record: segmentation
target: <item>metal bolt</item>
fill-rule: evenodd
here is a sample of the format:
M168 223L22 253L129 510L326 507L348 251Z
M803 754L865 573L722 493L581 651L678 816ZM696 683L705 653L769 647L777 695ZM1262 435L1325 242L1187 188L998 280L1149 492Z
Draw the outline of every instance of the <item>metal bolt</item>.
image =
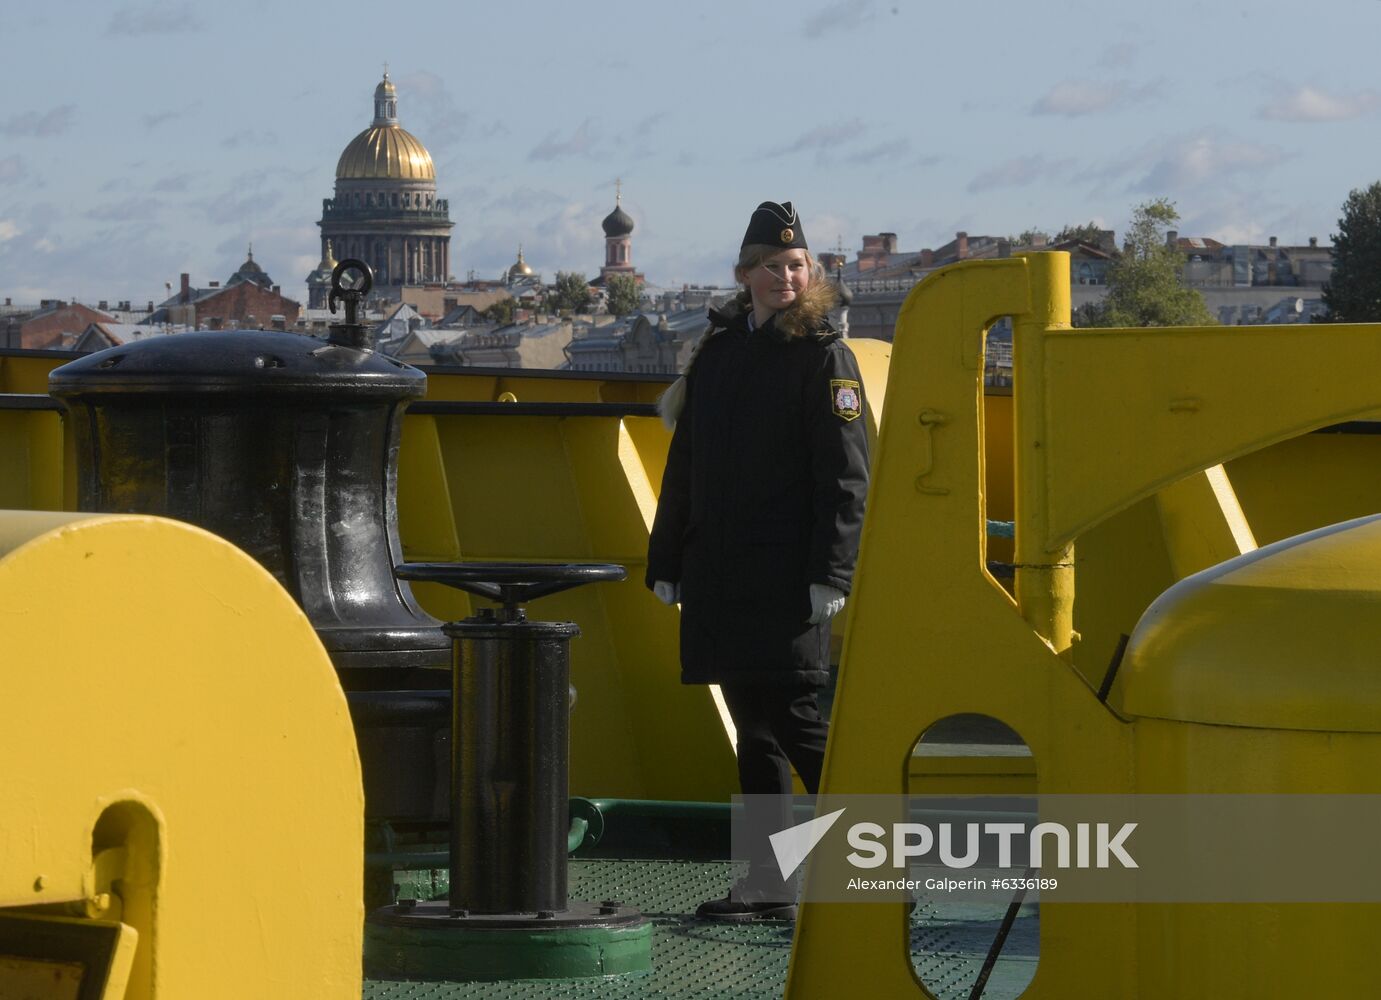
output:
M620 900L607 899L602 901L602 906L607 907L618 908L623 906L623 902Z
M536 915L538 919L546 920L555 918L555 912L550 910L539 910Z

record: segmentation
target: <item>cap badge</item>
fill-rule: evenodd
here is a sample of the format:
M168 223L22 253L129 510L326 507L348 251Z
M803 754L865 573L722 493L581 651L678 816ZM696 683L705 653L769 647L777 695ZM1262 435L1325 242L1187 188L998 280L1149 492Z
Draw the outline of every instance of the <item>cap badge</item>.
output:
M795 235L792 228L784 228L780 234L780 241L784 244L789 244L793 242Z

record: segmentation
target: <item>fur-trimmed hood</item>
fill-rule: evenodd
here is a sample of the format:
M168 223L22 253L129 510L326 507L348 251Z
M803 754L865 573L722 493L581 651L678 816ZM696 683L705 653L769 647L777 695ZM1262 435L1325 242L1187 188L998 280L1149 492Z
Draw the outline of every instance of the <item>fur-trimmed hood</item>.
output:
M818 276L790 307L773 314L769 323L778 336L788 339L831 332L828 314L839 303L838 293L831 281ZM751 309L751 295L744 289L722 307L708 310L709 325L694 348L681 375L658 399L658 412L667 429L673 429L685 404L686 379L701 349L715 334L744 322Z

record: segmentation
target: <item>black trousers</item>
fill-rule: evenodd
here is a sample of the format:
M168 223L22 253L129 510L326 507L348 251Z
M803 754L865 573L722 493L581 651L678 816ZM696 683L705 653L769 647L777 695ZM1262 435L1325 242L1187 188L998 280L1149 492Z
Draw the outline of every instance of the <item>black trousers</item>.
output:
M809 795L818 793L828 729L819 712L816 686L790 684L786 685L760 684L756 685L721 685L721 691L737 731L738 768L742 793L749 797L745 814L749 830L775 832L793 825L791 767L795 767ZM790 898L795 892L784 883L765 833L751 838L748 883L770 898ZM754 796L775 796L771 799L759 799Z
M818 688L807 685L756 684L752 685L721 685L721 691L737 731L738 767L742 792L746 794L790 794L792 789L790 767L794 766L809 794L817 794L827 736L827 724L820 716L817 699Z

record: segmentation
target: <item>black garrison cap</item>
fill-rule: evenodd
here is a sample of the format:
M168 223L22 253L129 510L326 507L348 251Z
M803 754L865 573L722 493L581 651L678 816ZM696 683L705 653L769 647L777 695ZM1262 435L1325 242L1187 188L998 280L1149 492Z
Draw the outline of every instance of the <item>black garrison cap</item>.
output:
M807 245L799 218L791 202L778 203L767 201L760 204L752 215L741 245L762 245L778 247L783 250L790 249L807 249Z

